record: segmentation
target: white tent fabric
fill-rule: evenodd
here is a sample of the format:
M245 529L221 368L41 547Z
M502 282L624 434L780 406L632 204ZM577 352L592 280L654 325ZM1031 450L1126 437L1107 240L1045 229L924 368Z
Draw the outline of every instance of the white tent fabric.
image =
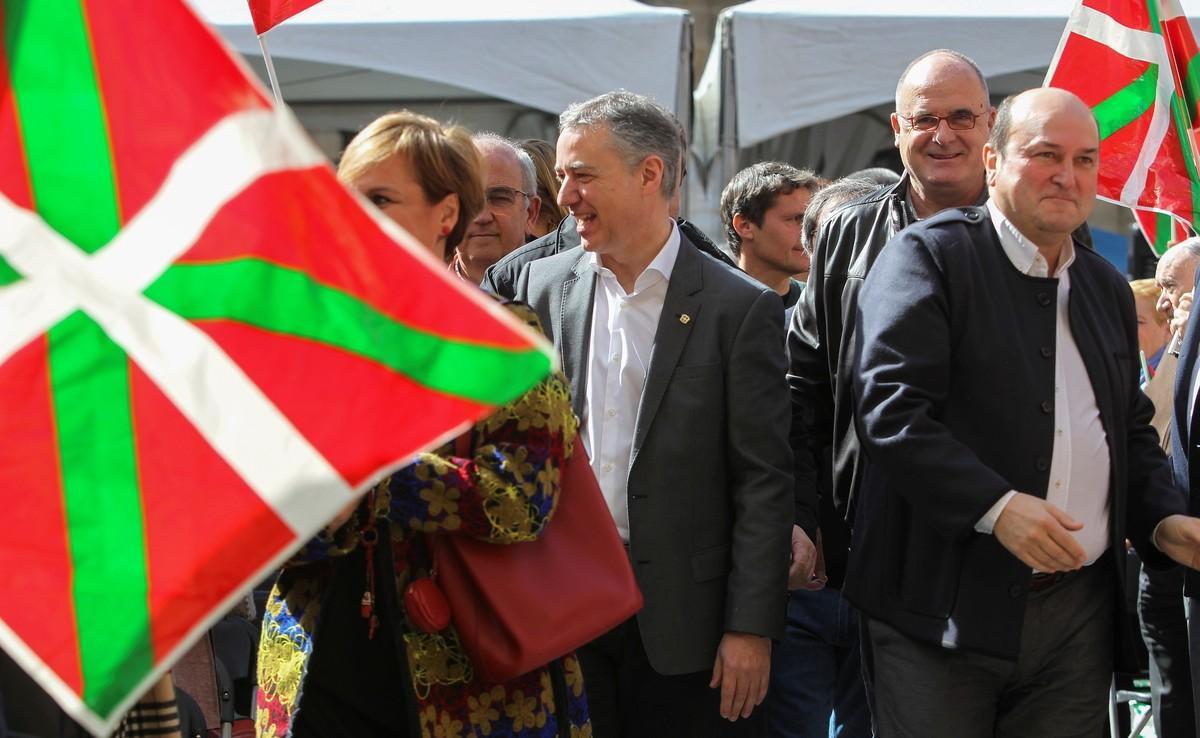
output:
M713 216L721 189L736 170L738 151L760 144L784 133L835 120L872 108L876 118L885 106L889 112L897 80L908 63L919 54L937 48L955 48L976 60L996 93L1002 94L1040 84L1040 78L1018 72L1044 69L1052 58L1076 0L840 0L753 0L722 11L706 67L695 92L694 155L705 178L694 180L690 216L711 234L720 228ZM874 148L889 135L875 125L860 142ZM1195 26L1200 0L1183 0L1183 7ZM1023 82L1012 90L1006 84L1016 80Z
M265 36L283 79L291 79L295 87L283 86L285 100L292 100L295 89L303 89L306 100L347 100L416 99L434 96L499 98L556 114L568 105L620 87L651 96L666 107L685 113L690 109L691 16L679 9L649 7L631 0L512 0L500 3L465 0L414 2L407 0L326 0L284 22ZM190 4L240 52L252 59L260 54L246 0L189 0ZM292 62L309 74L307 82L285 73ZM322 82L312 70L331 71L335 78Z

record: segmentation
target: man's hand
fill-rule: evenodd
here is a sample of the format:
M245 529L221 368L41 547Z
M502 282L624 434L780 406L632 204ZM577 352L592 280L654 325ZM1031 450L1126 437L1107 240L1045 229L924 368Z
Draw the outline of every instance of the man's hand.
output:
M710 684L711 688L721 687L720 716L731 721L750 716L755 707L762 703L767 691L769 679L771 643L769 638L739 632L726 632L720 642Z
M1183 336L1186 329L1193 300L1193 292L1187 292L1180 297L1179 304L1174 307L1169 325L1172 333L1179 336Z
M1179 514L1175 514L1163 519L1156 528L1154 536L1154 544L1164 553L1178 563L1193 569L1200 569L1200 518Z
M817 590L823 588L826 579L824 571L823 560L819 546L814 544L800 526L794 525L792 530L791 543L791 563L788 574L788 590L804 589ZM817 570L818 560L821 564L819 573ZM820 535L818 530L817 539L819 545Z
M1071 532L1082 530L1083 525L1049 502L1025 493L1018 493L1010 499L997 520L993 530L994 535L1001 544L1023 562L1039 572L1069 571L1082 568L1087 556Z

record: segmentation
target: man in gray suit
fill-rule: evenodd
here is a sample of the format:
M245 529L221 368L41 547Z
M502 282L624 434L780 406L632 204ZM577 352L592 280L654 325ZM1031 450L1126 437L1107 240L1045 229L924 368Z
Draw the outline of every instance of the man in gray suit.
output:
M558 201L574 216L583 246L527 264L517 282L516 298L534 307L562 357L589 457L621 536L625 539L646 604L640 615L579 650L596 736L694 736L763 735L761 703L768 684L771 641L782 636L790 533L795 514L788 433L789 415L784 363L782 312L777 295L743 274L692 247L668 215L678 164L678 137L672 115L645 97L618 91L572 106L561 116L556 168L562 183Z

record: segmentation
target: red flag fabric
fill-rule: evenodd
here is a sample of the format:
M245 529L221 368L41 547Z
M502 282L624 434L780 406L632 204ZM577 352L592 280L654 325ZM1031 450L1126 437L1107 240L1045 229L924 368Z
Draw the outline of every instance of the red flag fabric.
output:
M1138 218L1152 245L1164 250L1174 230L1154 214L1167 214L1194 232L1200 225L1200 175L1197 170L1197 105L1200 101L1200 72L1196 70L1197 45L1178 0L1081 0L1071 15L1046 79L1046 85L1071 90L1093 109L1100 130L1101 148L1098 196L1148 214Z
M72 716L97 735L107 734L133 700L251 583L259 580L374 480L535 384L552 365L548 348L500 307L458 283L410 237L346 190L287 109L273 109L261 89L181 0L0 0L0 511L0 643Z
M248 0L257 35L262 35L285 20L316 4L322 0Z

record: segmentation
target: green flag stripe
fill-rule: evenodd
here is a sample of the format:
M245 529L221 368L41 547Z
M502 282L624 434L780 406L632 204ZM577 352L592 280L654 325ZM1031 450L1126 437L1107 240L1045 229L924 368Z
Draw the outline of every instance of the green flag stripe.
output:
M1136 78L1129 84L1092 108L1098 124L1101 141L1105 139L1141 116L1154 105L1158 73L1159 69L1158 65L1151 65L1143 74Z
M1181 83L1183 90L1186 107L1190 116L1196 115L1196 107L1200 102L1200 55L1196 55L1189 60L1184 71L1185 76Z
M131 417L127 357L93 320L77 311L50 330L50 370L73 572L72 585L84 687L83 700L100 715L106 715L152 667L143 520Z
M3 0L4 28L11 78L36 209L49 225L89 254L97 251L119 231L120 223L110 144L83 8L78 0Z
M0 287L19 281L23 278L21 274L14 269L7 261L0 257Z
M1155 239L1152 247L1156 254L1161 255L1166 251L1171 237L1173 233L1173 225L1172 218L1168 215L1161 213L1155 213Z
M268 331L316 341L384 365L435 391L495 405L512 399L514 379L545 373L551 362L538 350L514 351L453 340L399 323L357 298L316 282L305 273L252 258L229 262L172 266L145 292L149 298L191 321L223 319L246 323Z
M1192 213L1192 222L1196 224L1200 217L1200 173L1198 173L1195 158L1195 152L1192 145L1189 118L1182 100L1177 93L1171 95L1171 118L1176 132L1189 181L1189 191Z

